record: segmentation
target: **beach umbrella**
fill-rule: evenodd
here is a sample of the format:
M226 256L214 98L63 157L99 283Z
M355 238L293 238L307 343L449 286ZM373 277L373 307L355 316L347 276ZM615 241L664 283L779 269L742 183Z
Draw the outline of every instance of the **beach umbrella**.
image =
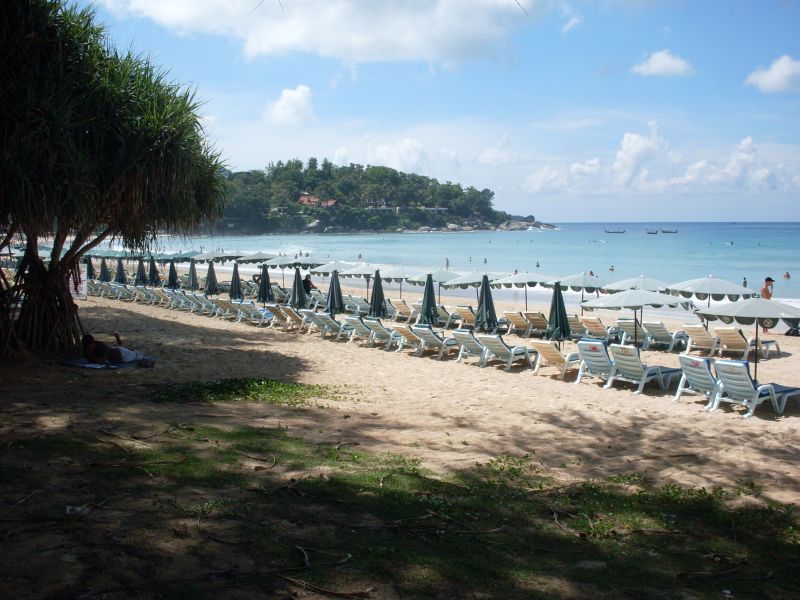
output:
M143 258L139 258L138 264L134 282L138 286L143 286L147 284L147 278L146 271L144 265Z
M369 316L377 318L385 318L387 314L385 299L380 271L376 269L374 273L374 280L370 304Z
M602 308L616 310L629 309L634 311L634 346L637 342L636 333L638 329L636 326L637 320L636 312L646 306L657 307L667 306L672 307L682 306L686 308L691 306L691 302L666 294L646 290L630 289L624 291L599 297L582 303L582 307L590 309L598 309Z
M344 312L345 306L338 276L338 271L334 270L331 274L331 279L327 296L325 310L328 313L332 316Z
M483 274L482 283L480 287L478 306L475 319L475 329L481 328L487 331L490 331L496 328L498 323L493 301L488 274Z
M261 263L272 259L277 256L273 253L265 253L261 252L259 253L244 255L238 258L236 262L243 263Z
M568 289L581 292L581 303L584 303L584 292L592 293L599 292L605 282L599 278L600 277L584 272L559 278L558 281L563 290ZM544 283L545 287L554 287L556 280ZM583 304L581 310L583 313Z
M665 291L670 294L679 295L685 298L690 298L694 297L702 301L707 299L709 308L712 299L716 301L727 299L734 302L742 298L749 298L755 295L754 291L732 282L709 275L710 276L680 282L666 286Z
M432 274L428 274L425 285L421 309L418 319L418 323L432 325L436 325L438 322L438 312L436 304L436 298L433 286L433 278Z
M442 284L461 276L461 273L442 270L434 270L427 272L419 272L415 275L406 279L406 281L415 285L427 285L427 280L429 276L431 277L433 282L437 283L439 291L439 303L441 300L441 290Z
M267 266L263 264L261 266L261 271L257 301L265 304L274 300Z
M553 276L548 275L524 272L517 273L491 281L491 287L496 288L504 287L509 288L513 287L524 288L525 296L525 310L528 311L528 298L527 291L529 287L534 287L537 285L542 285L547 282L553 280Z
M473 272L467 274L461 275L446 282L442 282L439 286L449 289L459 288L464 289L471 287L476 287L476 299L480 302L479 292L484 276L487 276L490 282L506 276L508 274L488 273Z
M110 282L111 278L105 257L104 256L101 260L99 280L102 282Z
M330 276L334 270L340 273L356 266L358 263L343 261L332 261L310 268L310 273L314 275Z
M169 257L179 262L189 260L202 253L195 250L188 250L186 251L182 251L174 254Z
M125 285L127 282L126 276L122 259L121 257L118 257L117 262L117 270L114 279L115 282Z
M399 282L399 289L400 297L402 300L402 285L405 280L418 274L419 272L418 268L407 267L400 265L388 269L381 274L381 276L384 281L395 282Z
M205 288L204 290L206 295L219 295L219 287L215 272L214 265L214 261L209 261L207 273L206 278Z
M169 260L169 271L167 283L167 287L171 289L178 289L180 286L177 270L176 269L174 260Z
M364 277L367 289L367 296L369 296L369 292L370 280L373 274L379 267L365 263L361 263L338 274L343 277Z
M195 260L200 262L207 261L225 262L229 260L234 260L244 255L244 253L237 251L215 251L211 252L201 253L194 256Z
M300 255L293 257L278 257L264 262L271 268L281 268L282 272L282 284L285 285L284 269L287 267L295 268L299 267L306 268L311 268L323 264L323 261L316 260L310 257L307 257Z
M149 263L148 284L153 287L160 286L161 282L157 268L155 259L151 254Z
M189 287L191 291L195 291L199 289L199 283L196 270L196 263L194 258L190 258L189 281Z
M239 274L238 266L238 262L234 262L233 271L231 278L231 283L229 292L229 296L231 301L236 300L243 300L241 281Z
M556 281L553 287L553 291L549 316L549 323L545 334L545 338L559 342L559 350L562 341L569 340L571 332L566 309L561 288L560 282Z
M707 307L696 312L712 321L718 319L727 324L735 322L742 325L756 325L755 330L756 348L758 348L759 328L773 329L782 319L789 327L797 328L800 323L800 308L780 302L758 298L752 298L729 303L715 308ZM754 365L754 378L757 382L758 352L756 349Z
M86 273L87 279L95 279L96 277L95 269L94 268L93 263L90 257L87 257L85 263L86 261L87 268Z
M295 274L290 296L289 303L293 308L304 308L306 305L306 294L303 286L301 273L299 267L295 267Z
M666 289L668 284L660 280L640 275L640 276L611 283L604 285L603 289L608 292L612 293L631 289L635 289L651 291L660 291Z

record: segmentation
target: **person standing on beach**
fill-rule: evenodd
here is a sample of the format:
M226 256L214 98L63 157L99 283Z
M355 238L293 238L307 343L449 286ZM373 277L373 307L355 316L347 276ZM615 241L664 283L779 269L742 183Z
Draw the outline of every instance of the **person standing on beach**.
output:
M447 256L445 259L445 270L449 270L449 259Z
M760 291L761 298L767 300L771 300L773 295L773 287L774 279L770 277L766 277L763 285ZM762 333L768 333L768 329L765 327L762 328Z
M748 286L747 279L745 278L747 277L743 278L742 287L743 287L747 288Z

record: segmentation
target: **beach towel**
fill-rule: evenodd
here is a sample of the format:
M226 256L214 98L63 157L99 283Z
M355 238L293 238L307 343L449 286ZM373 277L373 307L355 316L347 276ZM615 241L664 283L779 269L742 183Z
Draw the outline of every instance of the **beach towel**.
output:
M155 358L146 356L141 359L132 361L117 363L91 363L85 357L81 357L72 359L64 359L59 362L66 366L94 369L118 369L136 366L145 367L153 367L155 364Z

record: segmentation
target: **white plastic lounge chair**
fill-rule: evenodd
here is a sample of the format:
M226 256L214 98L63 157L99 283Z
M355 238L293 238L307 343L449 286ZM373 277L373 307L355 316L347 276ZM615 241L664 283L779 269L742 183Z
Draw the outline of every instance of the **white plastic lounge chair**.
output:
M387 308L391 305L392 313L391 318L396 321L399 320L410 321L412 317L413 311L403 299L395 300L387 300Z
M609 348L613 362L612 371L604 388L609 389L615 380L621 380L639 385L635 393L640 395L647 382L656 381L662 390L668 389L674 377L678 376L682 371L678 368L671 368L654 365L647 365L642 363L639 348L618 344L611 344Z
M162 288L156 288L152 290L154 295L157 299L156 304L165 307L169 308L171 305L171 300Z
M401 352L406 347L410 347L417 350L422 346L422 341L412 330L410 325L404 324L396 324L393 328L401 337L396 352Z
M283 311L281 305L274 303L267 303L266 308L272 313L273 317L269 326L271 328L279 327L285 331L291 326L291 322L288 316Z
M414 302L410 304L411 312L411 316L410 321L413 321L414 323L418 322L420 316L422 311L422 302Z
M303 332L307 328L308 324L300 314L291 306L280 307L290 322L290 329L295 329L299 333Z
M577 314L571 314L567 316L570 327L570 337L573 339L579 339L587 335L586 330L580 319Z
M424 351L430 349L439 350L438 359L441 360L445 354L458 347L458 343L454 338L442 337L435 332L430 325L416 325L411 327L412 331L421 339L421 344L415 355L421 356Z
M362 320L365 325L371 330L373 343L381 343L386 342L385 350L389 351L393 343L399 343L402 336L398 333L384 326L379 319L364 317Z
M507 344L499 334L483 334L475 337L486 349L484 356L484 364L488 364L489 360L494 358L505 362L505 370L509 370L514 362L519 361L527 363L532 369L533 365L530 354L530 349L524 346L518 346L512 347Z
M800 393L800 388L783 386L774 383L757 385L750 375L748 361L728 360L718 360L715 365L718 378L720 382L720 388L714 399L709 411L715 411L722 401L745 406L748 410L744 418L752 417L757 406L762 402L769 399L776 414L781 415L784 410L787 399Z
M216 304L204 294L198 293L194 295L194 299L199 302L201 306L199 310L200 314L205 314L209 316L215 316L219 309L218 305Z
M573 352L566 355L562 354L554 341L534 340L530 344L537 354L534 371L534 375L538 375L541 368L544 364L558 368L560 373L559 379L563 380L568 369L578 368L580 364L580 358L578 352Z
M444 305L440 304L437 307L437 313L439 322L445 329L449 328L450 324L455 322L459 318L459 314L457 312L448 310Z
M503 315L506 321L507 328L505 333L512 333L517 332L524 337L529 337L532 329L532 325L521 312L505 311Z
M237 320L239 317L239 309L230 301L219 297L209 300L216 306L216 311L210 316L228 320Z
M542 312L532 311L527 311L522 313L525 319L529 324L530 328L528 336L535 334L541 337L543 337L549 325L548 320Z
M459 363L466 357L471 356L475 356L479 359L478 364L480 368L485 366L484 358L485 358L486 349L475 337L472 331L467 329L457 329L452 332L454 338L458 343L460 347L456 362Z
M741 360L747 359L749 354L754 351L761 351L762 356L766 359L769 355L770 348L774 347L779 356L781 352L780 347L775 340L767 340L759 339L757 347L755 338L746 338L740 329L732 327L720 327L715 329L715 334L719 337L720 343L718 353L721 357L724 352L741 353Z
M609 342L612 338L617 336L618 330L613 327L607 327L604 325L599 317L587 316L581 316L580 320L586 331L586 335L590 337L600 339Z
M714 359L681 354L679 358L682 374L674 400L678 402L684 393L693 393L705 395L708 402L706 408L710 409L716 396L719 392L719 381L712 372L711 368L714 363Z
M326 305L327 300L320 290L315 288L312 288L309 295L311 300L310 309L324 309Z
M327 313L316 313L316 321L322 328L321 337L325 337L327 333L336 334L334 339L338 340L343 336L347 337L352 329L351 325L345 322L339 322L337 321Z
M344 321L350 325L351 329L348 335L349 339L349 344L359 339L366 341L371 345L372 343L372 332L363 321L361 317L357 316L345 316Z
M311 335L313 333L320 332L324 329L324 325L321 324L318 318L319 313L312 309L299 309L297 312L303 319L306 324L307 330L307 335Z
M368 314L370 310L370 304L363 297L343 295L345 303L345 309L354 313L355 316Z
M683 330L689 338L687 344L686 352L687 354L694 350L703 350L708 351L709 356L713 356L715 352L719 349L719 337L711 335L703 325L697 324L683 324Z
M273 283L271 285L271 290L276 303L283 304L288 300L289 296L288 292L277 284Z
M688 343L688 335L683 331L679 330L671 333L666 327L663 322L644 322L643 325L649 335L651 347L655 345L662 345L667 347L667 351L670 352L676 348L680 350L684 344Z
M633 345L634 338L638 347L644 350L648 349L650 342L650 338L648 334L638 321L633 319L618 319L616 327L621 333L621 337L620 344L625 345Z
M267 310L258 306L252 302L243 302L233 304L239 309L239 315L236 322L245 322L260 327L272 320L272 314Z
M575 384L579 384L583 377L595 377L605 380L609 377L613 369L613 362L609 355L605 344L599 340L578 340L577 345L578 351L581 361Z

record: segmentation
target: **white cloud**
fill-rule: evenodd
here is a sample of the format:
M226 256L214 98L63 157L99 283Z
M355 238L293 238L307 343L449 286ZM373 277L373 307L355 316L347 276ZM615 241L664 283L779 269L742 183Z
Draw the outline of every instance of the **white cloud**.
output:
M100 0L108 7L119 12L149 18L168 29L181 33L201 33L231 36L241 41L247 56L274 56L292 52L305 52L339 60L357 62L420 60L445 64L481 57L490 57L513 29L524 23L534 4L533 0L394 0L390 2L365 2L361 0L330 0L280 1L230 0L224 3L212 0Z
M514 155L509 148L510 140L508 134L504 134L495 145L486 148L478 155L478 162L485 165L496 166L506 165L514 161Z
M265 119L276 125L295 126L306 125L314 121L314 114L311 89L307 86L302 84L293 89L283 89L279 98L266 106L264 113Z
M524 185L524 189L532 193L553 192L560 192L565 190L569 183L568 178L563 167L559 166L545 166L535 171L525 179Z
M655 157L657 153L665 148L665 144L658 135L657 124L650 122L650 135L646 137L636 133L625 132L623 138L612 167L615 183L620 186L628 186L637 177L643 175L642 169L648 161Z
M583 20L583 16L576 12L570 3L562 1L555 3L561 16L564 20L564 23L561 28L561 33L564 34L568 33L578 26Z
M788 55L783 55L774 61L768 69L760 67L750 74L745 81L745 85L751 85L756 87L761 91L767 93L781 92L800 88L800 61L794 59Z
M367 150L368 160L370 163L389 167L402 171L419 171L422 164L426 156L425 148L422 143L415 139L410 138L406 138L392 144L370 145Z
M672 54L670 50L664 49L650 54L640 63L635 65L630 69L633 73L644 76L659 76L663 77L684 76L689 75L693 73L693 69L690 63L684 59L676 55Z
M337 165L342 166L347 166L350 162L348 149L345 147L338 147L334 153L332 162Z
M600 171L600 163L599 159L595 157L582 163L573 163L570 167L570 173L577 176L586 175L597 175Z

